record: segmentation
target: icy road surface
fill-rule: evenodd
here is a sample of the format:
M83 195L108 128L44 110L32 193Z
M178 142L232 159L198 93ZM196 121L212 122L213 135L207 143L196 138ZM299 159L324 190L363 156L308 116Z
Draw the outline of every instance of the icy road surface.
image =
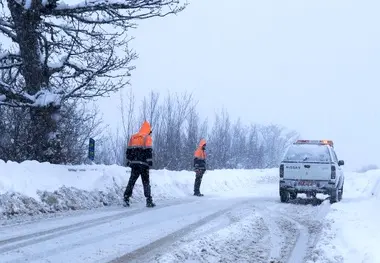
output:
M246 196L239 197L227 196L205 196L201 198L193 196L179 200L158 203L156 208L145 208L142 203L134 203L130 208L114 207L82 212L64 217L6 225L0 228L0 262L54 262L58 263L95 262L245 262L281 262L302 263L311 253L321 231L321 221L329 211L330 205L327 201L317 205L293 204L280 204L278 196L268 197Z

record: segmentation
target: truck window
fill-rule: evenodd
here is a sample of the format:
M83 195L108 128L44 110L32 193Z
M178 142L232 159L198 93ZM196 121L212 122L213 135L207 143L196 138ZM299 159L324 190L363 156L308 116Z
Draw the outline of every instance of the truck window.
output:
M327 146L323 145L301 144L295 144L291 146L290 146L285 156L283 161L286 162L307 162L330 163L331 161L331 157Z
M338 163L338 159L336 154L334 150L331 150L332 154L333 154L333 158L334 162Z

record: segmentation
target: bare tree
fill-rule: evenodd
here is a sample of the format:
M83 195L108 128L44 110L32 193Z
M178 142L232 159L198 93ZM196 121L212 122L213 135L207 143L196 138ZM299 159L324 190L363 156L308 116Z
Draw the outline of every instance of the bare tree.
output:
M288 131L283 127L277 125L271 124L273 125L264 126L260 129L262 134L265 152L264 151L266 168L276 167L278 166L285 151L289 145L295 141L298 135L295 131Z
M150 123L153 128L155 127L159 119L160 115L160 111L158 101L159 103L159 93L152 91L151 91L148 97L144 97L142 104L140 108L141 115L140 120L142 121L146 120Z
M0 135L1 133L0 142L0 159L7 160L17 161L21 161L29 159L29 154L26 149L28 138L28 130L29 120L25 118L25 109L19 108L11 108L0 106Z
M97 140L96 145L97 145L96 150L95 158L94 162L98 164L104 164L108 165L115 164L122 165L124 160L122 160L123 156L120 156L120 153L123 147L119 143L121 136L119 136L119 130L117 130L115 134L109 130L108 130L106 134L104 134L101 138Z
M231 154L230 149L231 151L231 124L229 115L225 109L222 109L221 113L217 114L216 113L214 125L209 136L208 151L210 152L209 157L210 157L208 163L210 164L210 168L214 169L218 169L227 167Z
M56 0L0 0L2 8L0 12L0 34L13 44L0 54L0 103L6 106L27 108L31 124L30 131L29 151L34 159L56 163L60 162L57 152L60 150L58 128L59 116L62 105L73 99L89 99L116 91L128 85L127 79L134 67L130 62L137 58L137 54L127 46L131 39L127 33L130 28L136 27L135 21L174 14L181 12L187 4L181 4L179 0L126 0L121 1L92 0L72 5L62 3Z
M96 149L97 149L94 160L94 163L99 164L103 164L108 165L117 164L117 162L114 155L110 154L113 150L113 146L110 139L113 137L104 135L100 140L97 140L96 145L97 145Z
M199 115L196 110L195 103L189 108L187 117L183 126L181 137L182 148L179 158L180 165L180 169L192 169L193 161L193 154L198 145L199 142L202 137L202 129Z
M99 137L103 131L103 127L99 113L96 107L88 109L88 105L84 104L79 101L72 101L68 104L66 104L62 107L59 125L56 127L60 135L59 139L61 148L59 157L62 163L70 163L75 164L83 162L87 155L88 143L89 137ZM19 162L33 159L33 155L29 151L28 144L30 135L30 129L31 121L26 113L28 109L22 108L11 108L0 106L0 131L2 135L0 141L0 159L17 161Z
M264 146L262 138L260 131L260 127L257 125L251 125L249 130L247 142L247 147L246 164L245 168L251 169L254 168L263 168L264 166Z
M120 94L120 108L122 121L123 135L120 137L118 129L116 135L117 141L117 145L119 145L122 147L118 147L118 152L114 154L118 164L122 165L126 165L126 156L125 156L127 148L128 141L130 136L134 133L137 126L137 120L135 116L135 97L133 93L132 89L130 89L127 94L127 98L125 101L123 94Z
M125 140L133 133L136 126L135 109L135 97L133 93L132 89L130 89L127 94L127 98L125 101L123 94L120 94L120 108L122 123L123 132L123 136Z
M74 101L69 104L65 105L61 112L61 120L58 125L58 131L60 135L59 139L62 147L61 153L61 162L73 164L83 163L87 158L89 138L94 138L101 139L105 128L102 122L100 114L98 109L95 105L91 107L87 104L80 101Z
M186 130L185 125L188 120L189 116L195 107L196 103L193 99L192 94L185 93L181 94L168 94L166 98L162 101L159 101L159 94L152 92L149 97L144 99L140 108L142 120L146 119L150 121L153 129L153 140L154 152L153 159L154 167L160 169L164 168L177 170L184 167L184 163L181 161L184 157L183 151L184 143L184 133Z
M241 121L239 118L234 125L232 129L231 148L231 154L229 162L226 164L227 168L243 168L245 167L248 160L246 159L247 153L247 134L246 127L242 125Z

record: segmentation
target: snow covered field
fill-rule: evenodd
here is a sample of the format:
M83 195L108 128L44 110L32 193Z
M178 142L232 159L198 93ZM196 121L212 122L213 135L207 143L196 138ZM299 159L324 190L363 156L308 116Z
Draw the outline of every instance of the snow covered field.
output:
M290 204L279 203L277 169L263 170L223 170L209 171L205 174L201 189L205 196L201 198L192 196L194 177L192 172L151 171L152 193L158 207L151 209L145 208L141 181L137 181L130 209L121 207L122 194L129 176L127 168L115 166L58 166L33 162L16 163L0 161L0 252L1 262L62 262L69 260L73 262L174 262L288 262L295 263L368 262L380 262L380 255L375 248L380 241L380 213L377 209L380 205L380 170L375 170L364 173L346 172L344 195L342 202L332 205L322 199L318 202L301 198Z

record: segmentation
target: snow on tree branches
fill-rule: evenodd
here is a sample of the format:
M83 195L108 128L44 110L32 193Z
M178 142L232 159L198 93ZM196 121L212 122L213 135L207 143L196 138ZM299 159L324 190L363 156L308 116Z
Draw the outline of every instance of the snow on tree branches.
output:
M136 27L135 21L155 17L160 17L181 12L188 5L177 0L133 0L117 1L97 0L80 2L73 4L67 4L62 1L49 0L0 0L0 35L8 39L2 43L10 42L9 46L0 46L0 105L29 108L34 122L36 137L32 144L40 144L39 141L55 140L48 135L55 134L55 123L50 116L58 114L61 104L73 99L89 99L105 95L118 90L129 84L129 77L134 67L131 63L138 55L127 46L132 38L128 34L128 29ZM36 149L35 159L48 162L51 158L42 158L48 147L48 143L42 143L41 149Z

